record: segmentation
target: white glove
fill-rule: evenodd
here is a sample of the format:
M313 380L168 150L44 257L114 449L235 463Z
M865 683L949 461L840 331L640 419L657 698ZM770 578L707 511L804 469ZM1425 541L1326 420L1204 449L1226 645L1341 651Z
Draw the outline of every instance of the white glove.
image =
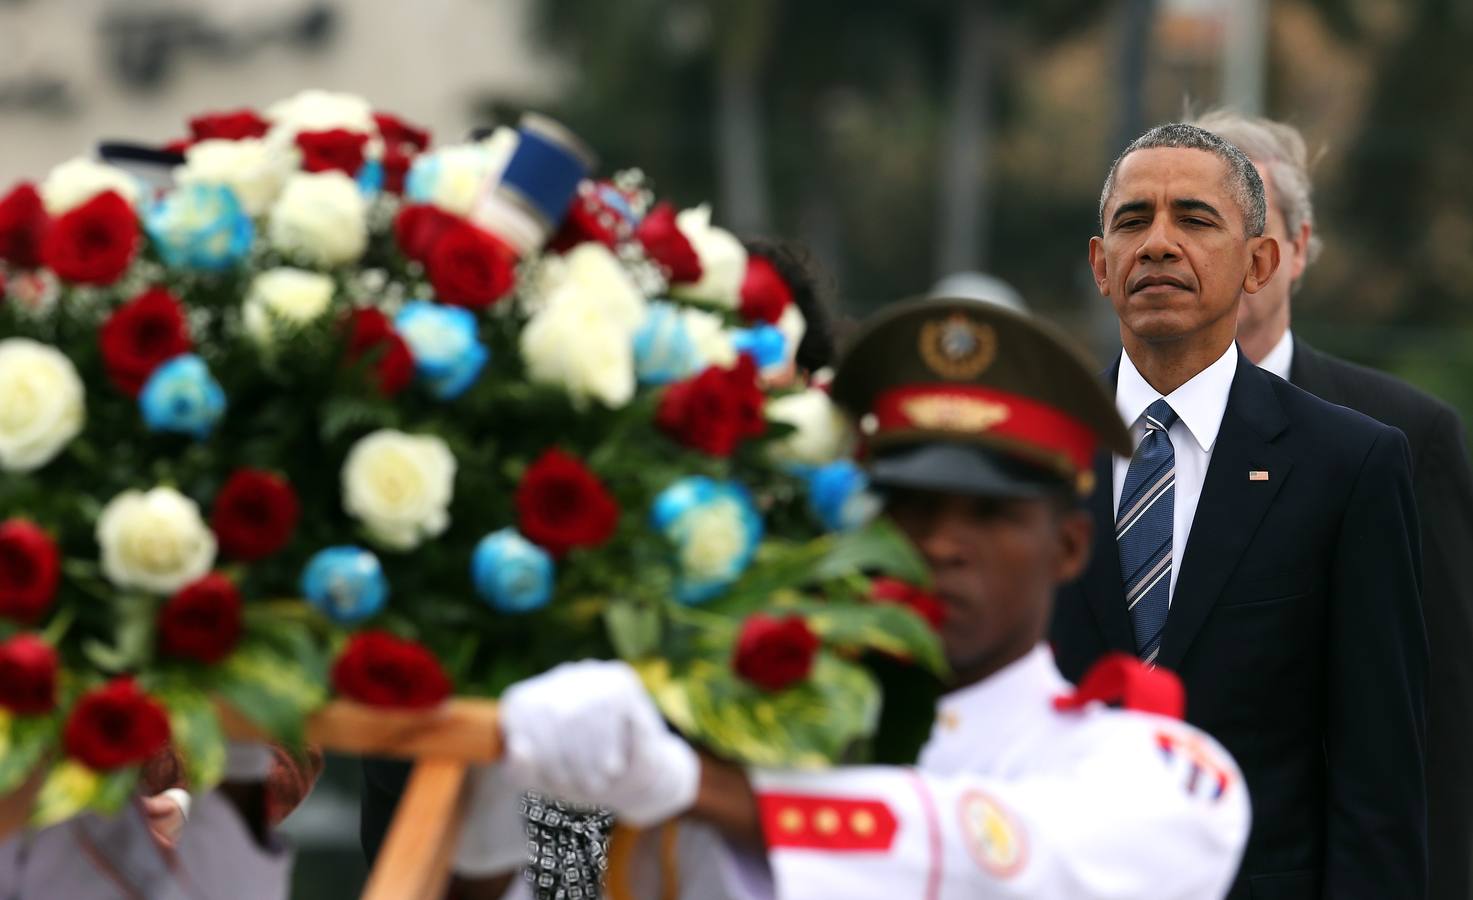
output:
M587 661L562 665L511 687L501 698L500 717L506 748L505 768L509 782L571 802L605 807L626 823L641 828L669 819L693 806L699 785L700 763L695 751L682 739L669 731L634 671L624 662Z
M489 765L468 772L467 811L455 857L454 871L472 878L487 877L518 869L528 861L527 839L524 821L520 809L521 790L509 783L501 765Z

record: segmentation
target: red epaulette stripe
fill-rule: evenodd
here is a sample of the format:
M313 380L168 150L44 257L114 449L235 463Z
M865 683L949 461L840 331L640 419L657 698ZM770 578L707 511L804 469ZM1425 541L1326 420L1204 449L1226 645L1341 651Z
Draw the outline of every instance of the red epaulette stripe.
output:
M769 848L812 849L835 851L887 851L892 844L898 827L895 816L883 801L871 799L855 799L783 793L763 793L758 798L763 828Z

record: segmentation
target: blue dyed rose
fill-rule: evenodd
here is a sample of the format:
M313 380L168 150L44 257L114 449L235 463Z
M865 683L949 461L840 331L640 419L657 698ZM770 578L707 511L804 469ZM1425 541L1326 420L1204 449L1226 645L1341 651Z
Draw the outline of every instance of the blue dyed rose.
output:
M300 590L314 608L338 623L351 624L370 618L382 610L388 598L389 587L378 558L371 552L355 546L333 546L318 552L308 562L300 578Z
M405 304L395 319L395 330L408 344L415 363L416 373L436 398L448 400L459 396L473 384L489 359L489 351L479 340L476 318L469 310L420 301Z
M474 550L471 565L472 580L479 595L498 611L513 614L531 612L548 604L552 595L554 567L552 559L546 551L527 540L513 528L506 528L483 537Z
M748 493L740 484L730 481L718 481L702 476L691 476L676 482L656 497L651 510L653 527L668 538L676 549L679 575L676 586L676 599L683 603L697 604L717 596L740 577L750 564L763 535L763 522Z
M224 185L195 183L179 186L144 210L143 225L164 263L172 268L218 271L234 267L249 254L254 236L254 225L232 190Z
M696 374L703 366L704 360L687 326L683 311L673 303L656 301L648 305L645 320L634 336L634 353L637 379L643 384L662 385L681 380Z
M805 472L809 492L808 503L810 511L825 528L831 531L847 531L865 525L877 515L881 507L880 499L869 490L868 478L859 466L848 460L841 460L826 465L812 468Z
M784 364L786 360L786 338L780 330L771 325L764 324L755 327L733 330L732 335L732 343L737 351L752 356L759 369L764 370Z
M371 198L381 193L385 179L385 174L382 162L376 159L368 159L361 165L354 179L361 193L367 198Z
M139 395L139 403L144 421L149 430L189 434L200 439L207 438L225 412L226 399L220 384L214 379L204 362L196 354L183 354L170 359L156 368L145 383Z

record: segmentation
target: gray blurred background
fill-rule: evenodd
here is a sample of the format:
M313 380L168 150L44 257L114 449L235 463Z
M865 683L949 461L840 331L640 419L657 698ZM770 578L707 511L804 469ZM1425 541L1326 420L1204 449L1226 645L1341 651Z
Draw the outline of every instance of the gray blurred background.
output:
M440 143L531 108L559 116L601 152L604 173L637 164L662 194L682 205L711 200L718 220L738 232L801 237L831 273L842 313L853 318L959 271L985 271L1011 282L1034 308L1062 322L1104 358L1117 348L1113 316L1091 285L1084 259L1100 183L1113 154L1144 127L1222 104L1287 120L1303 129L1315 154L1316 203L1326 250L1295 300L1295 328L1319 347L1399 374L1473 414L1473 16L1467 0L788 0L140 0L0 0L0 191L108 137L162 142L183 135L189 114L266 103L307 87L351 91L432 130ZM333 757L315 795L287 824L300 846L299 897L352 897L364 876L357 848L357 762Z

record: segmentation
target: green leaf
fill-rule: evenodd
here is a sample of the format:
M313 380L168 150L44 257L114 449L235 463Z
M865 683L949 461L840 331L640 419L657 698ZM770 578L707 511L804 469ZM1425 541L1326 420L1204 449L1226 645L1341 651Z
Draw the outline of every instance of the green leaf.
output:
M939 638L929 624L912 611L896 604L823 604L808 602L793 607L791 611L803 616L811 629L830 647L850 651L873 650L911 660L936 675L943 675L948 671Z
M223 773L225 758L225 740L210 697L203 691L163 689L157 693L168 709L171 732L171 742L183 758L186 777L192 790L201 791L207 790L219 782Z
M0 709L0 795L12 790L18 785L39 765L54 742L57 730L56 720L49 716L14 716Z
M104 813L116 813L131 796L137 781L138 767L127 767L109 772L98 772L74 760L64 759L50 770L42 786L31 814L30 824L36 828L42 828L62 822L88 810Z
M739 764L782 768L819 768L839 762L850 747L873 734L880 710L880 694L875 681L862 667L821 651L809 678L780 692L768 693L740 679L726 666L703 660L676 672L662 659L635 665L665 717L690 739Z
M259 645L244 645L223 662L218 670L220 678L218 693L238 711L276 739L294 746L302 743L304 719L327 701L322 680L313 678L302 666Z
M836 535L832 548L820 561L811 576L816 580L840 579L857 574L883 573L915 585L926 586L930 584L930 573L924 561L911 543L895 526L884 520L877 520L864 528Z
M661 624L659 611L645 604L632 602L615 602L605 608L604 618L611 642L619 656L626 660L639 660L651 655L658 649L661 635Z

